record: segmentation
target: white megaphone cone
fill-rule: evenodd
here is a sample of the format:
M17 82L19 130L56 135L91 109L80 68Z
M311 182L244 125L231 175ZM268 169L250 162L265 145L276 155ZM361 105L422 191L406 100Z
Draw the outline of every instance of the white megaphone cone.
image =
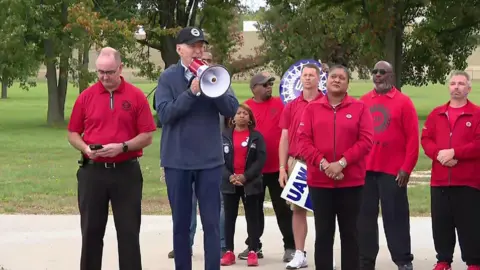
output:
M229 73L226 68L220 65L214 65L210 66L202 60L194 58L188 67L191 72L199 79L199 84L201 92L208 97L212 98L216 98L224 94L229 88L231 84L231 77Z

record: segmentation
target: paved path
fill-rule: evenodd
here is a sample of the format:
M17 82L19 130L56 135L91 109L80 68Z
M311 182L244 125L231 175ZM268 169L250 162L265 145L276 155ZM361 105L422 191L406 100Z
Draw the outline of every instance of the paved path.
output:
M0 265L9 270L73 270L78 269L81 242L78 216L16 216L0 215ZM143 220L141 237L142 253L144 270L175 270L173 260L167 259L167 253L172 249L172 225L170 216L144 216ZM416 269L423 270L431 269L435 261L435 254L431 237L430 218L412 218L412 243ZM266 224L267 228L263 237L265 258L261 260L259 269L273 270L284 269L284 265L281 261L282 251L282 244L280 234L274 217L267 217ZM112 270L118 269L118 262L115 233L113 219L110 217L105 238L104 257L104 265L103 269ZM193 269L198 270L203 269L203 254L201 225L196 234L196 243L194 247ZM396 269L390 260L384 237L381 237L381 248L377 264L377 270L389 270ZM237 225L237 233L236 239L237 251L243 250L246 233L245 218L239 217ZM309 217L309 227L312 231L307 238L307 251L309 255L310 269L314 269L313 262L313 246L314 240L313 219ZM454 268L461 269L466 268L460 260L460 254L457 246ZM337 265L340 265L339 237L337 232L335 247ZM224 269L245 269L246 261L237 261L237 264Z

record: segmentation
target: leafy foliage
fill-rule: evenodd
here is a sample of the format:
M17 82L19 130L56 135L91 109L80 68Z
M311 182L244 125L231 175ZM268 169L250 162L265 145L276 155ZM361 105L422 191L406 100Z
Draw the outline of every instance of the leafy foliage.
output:
M272 60L273 67L278 74L282 74L290 65L299 60L307 58L319 59L323 62L341 64L364 71L364 67L372 63L372 56L375 52L370 39L362 33L359 23L362 19L359 13L354 11L345 14L342 6L326 8L316 5L312 5L312 0L300 1L273 0L269 1L270 9L265 11L258 25L261 36L265 41L264 53Z
M480 28L480 0L459 1L449 0L439 0L435 1L417 0L406 1L396 0L346 0L342 1L334 0L312 0L312 5L317 5L322 8L343 7L346 13L357 12L360 16L357 21L364 31L366 38L374 43L376 53L375 60L385 59L391 62L395 69L397 80L397 86L404 84L419 86L431 83L444 83L446 76L454 69L465 69L467 65L466 61L473 51L479 44L478 36Z
M30 7L30 1L16 0L4 0L0 2L0 18L4 18L0 22L0 81L8 87L12 85L15 80L19 80L22 87L26 89L30 86L35 85L34 81L29 81L28 78L32 76L36 76L40 63L40 59L36 53L38 50L38 44L29 41L29 35L39 29L30 18L38 17L40 14Z

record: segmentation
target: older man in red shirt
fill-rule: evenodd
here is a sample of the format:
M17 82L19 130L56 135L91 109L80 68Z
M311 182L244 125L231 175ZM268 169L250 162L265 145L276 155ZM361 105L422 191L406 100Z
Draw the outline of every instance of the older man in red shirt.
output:
M272 97L272 88L275 78L266 72L262 72L257 74L251 78L250 87L254 96L245 102L252 110L255 116L257 123L257 130L265 137L266 145L267 159L262 172L263 176L264 193L262 198L264 198L266 188L268 188L277 220L278 225L283 237L285 253L284 251L283 262L290 262L295 252L295 246L292 228L292 212L286 202L281 197L282 189L278 181L279 177L279 143L282 131L279 125L280 118L282 114L284 107L283 103L279 97ZM263 234L264 226L264 215L262 206L261 221L261 234ZM248 249L238 255L240 259L246 259L248 255ZM261 247L258 253L259 258L263 258Z
M457 232L459 245L462 255L462 259L468 266L467 270L480 270L480 217L478 209L480 204L480 110L478 106L469 101L467 97L471 90L471 83L469 74L463 71L455 71L449 81L450 101L434 109L428 116L422 131L421 143L426 155L432 159L431 182L431 211L433 238L438 262L433 270L450 270L456 241L455 231Z
M411 247L408 197L407 192L407 186L410 174L413 170L418 159L419 151L419 144L418 117L414 106L409 97L397 90L393 83L393 68L388 62L380 61L374 67L372 72L375 88L360 98L368 106L374 121L374 130L373 147L366 160L367 171L359 220L359 235L360 257L362 270L374 270L377 255L379 250L378 229L379 201L381 205L383 225L392 260L397 266L399 270L413 270Z
M112 48L102 48L96 62L97 73L99 81L83 91L75 102L68 127L68 140L73 147L82 152L82 156L77 173L78 187L78 200L82 237L82 244L80 264L80 270L98 270L102 269L103 240L109 212L109 202L111 203L117 234L119 263L120 269L131 270L142 269L139 237L141 222L141 207L143 180L141 169L138 158L143 155L143 149L151 144L153 133L156 127L146 96L140 89L125 81L121 74L123 66L119 52Z

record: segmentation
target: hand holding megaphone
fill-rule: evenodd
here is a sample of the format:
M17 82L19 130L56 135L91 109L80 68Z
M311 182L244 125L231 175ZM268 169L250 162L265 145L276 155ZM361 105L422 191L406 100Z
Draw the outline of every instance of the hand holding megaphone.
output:
M212 98L216 98L222 95L229 89L231 82L231 77L229 73L226 68L220 65L214 65L210 66L205 62L195 57L189 65L188 69L193 73L196 78L193 79L191 85L191 89L194 94L196 94L200 91L206 96Z
M200 92L199 80L198 78L194 78L191 83L190 88L192 92L192 93L196 95L199 91Z

